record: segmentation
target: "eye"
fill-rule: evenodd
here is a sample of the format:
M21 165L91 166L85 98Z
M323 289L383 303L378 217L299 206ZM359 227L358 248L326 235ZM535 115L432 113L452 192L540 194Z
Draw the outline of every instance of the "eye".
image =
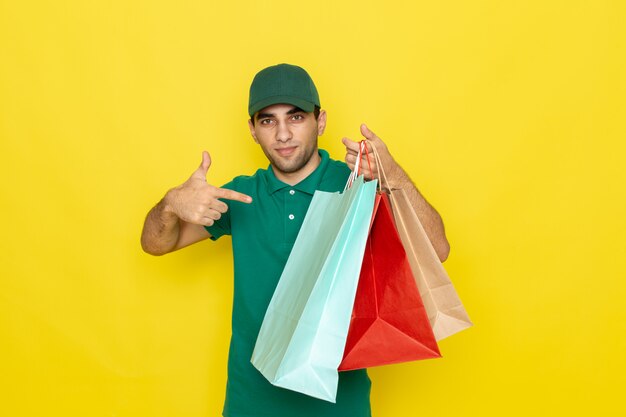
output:
M271 119L262 119L260 122L260 124L265 125L269 125L272 121Z
M303 120L304 118L305 117L301 114L294 114L292 117L293 120Z

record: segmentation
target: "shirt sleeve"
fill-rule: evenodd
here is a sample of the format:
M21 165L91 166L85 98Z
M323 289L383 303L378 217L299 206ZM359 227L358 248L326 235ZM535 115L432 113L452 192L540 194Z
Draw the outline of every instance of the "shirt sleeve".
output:
M216 220L211 226L204 226L205 228L211 235L210 239L214 241L218 239L224 235L231 235L231 211L230 200L220 199L220 201L224 202L228 207L227 211L221 215L220 219ZM234 185L233 181L223 185L221 188L225 188L227 189L234 190Z

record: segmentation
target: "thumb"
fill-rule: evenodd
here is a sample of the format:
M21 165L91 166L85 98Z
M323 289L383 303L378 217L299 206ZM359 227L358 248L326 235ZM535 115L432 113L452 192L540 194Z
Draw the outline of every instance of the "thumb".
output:
M209 168L211 164L211 159L209 154L207 151L203 151L202 156L202 161L200 165L197 169L192 175L193 178L197 178L201 179L206 180L206 176Z
M363 123L360 127L361 134L367 139L370 140L374 140L378 137L366 126L367 125Z

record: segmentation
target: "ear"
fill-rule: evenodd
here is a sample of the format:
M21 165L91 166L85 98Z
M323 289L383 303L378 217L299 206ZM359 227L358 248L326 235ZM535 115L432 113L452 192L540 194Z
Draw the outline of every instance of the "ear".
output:
M322 136L325 130L327 118L327 114L326 114L325 110L320 110L320 113L317 120L318 128L318 136Z
M250 132L256 144L257 143L258 145L258 141L256 136L255 127L253 124L251 119L248 120L248 124L250 131Z

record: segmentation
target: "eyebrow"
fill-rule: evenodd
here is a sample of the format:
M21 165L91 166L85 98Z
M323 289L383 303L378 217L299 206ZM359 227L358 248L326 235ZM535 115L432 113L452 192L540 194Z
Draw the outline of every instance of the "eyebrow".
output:
M274 117L277 115L273 113L258 113L257 118L257 120L264 119L262 118ZM286 113L287 114L289 115L301 112L305 113L306 112L302 109L298 107L294 106L293 108Z
M298 107L294 106L292 109L287 112L287 114L292 114L302 112L304 113L305 111L302 109Z
M258 113L257 116L257 120L259 120L263 118L266 118L275 116L274 114L270 113Z

